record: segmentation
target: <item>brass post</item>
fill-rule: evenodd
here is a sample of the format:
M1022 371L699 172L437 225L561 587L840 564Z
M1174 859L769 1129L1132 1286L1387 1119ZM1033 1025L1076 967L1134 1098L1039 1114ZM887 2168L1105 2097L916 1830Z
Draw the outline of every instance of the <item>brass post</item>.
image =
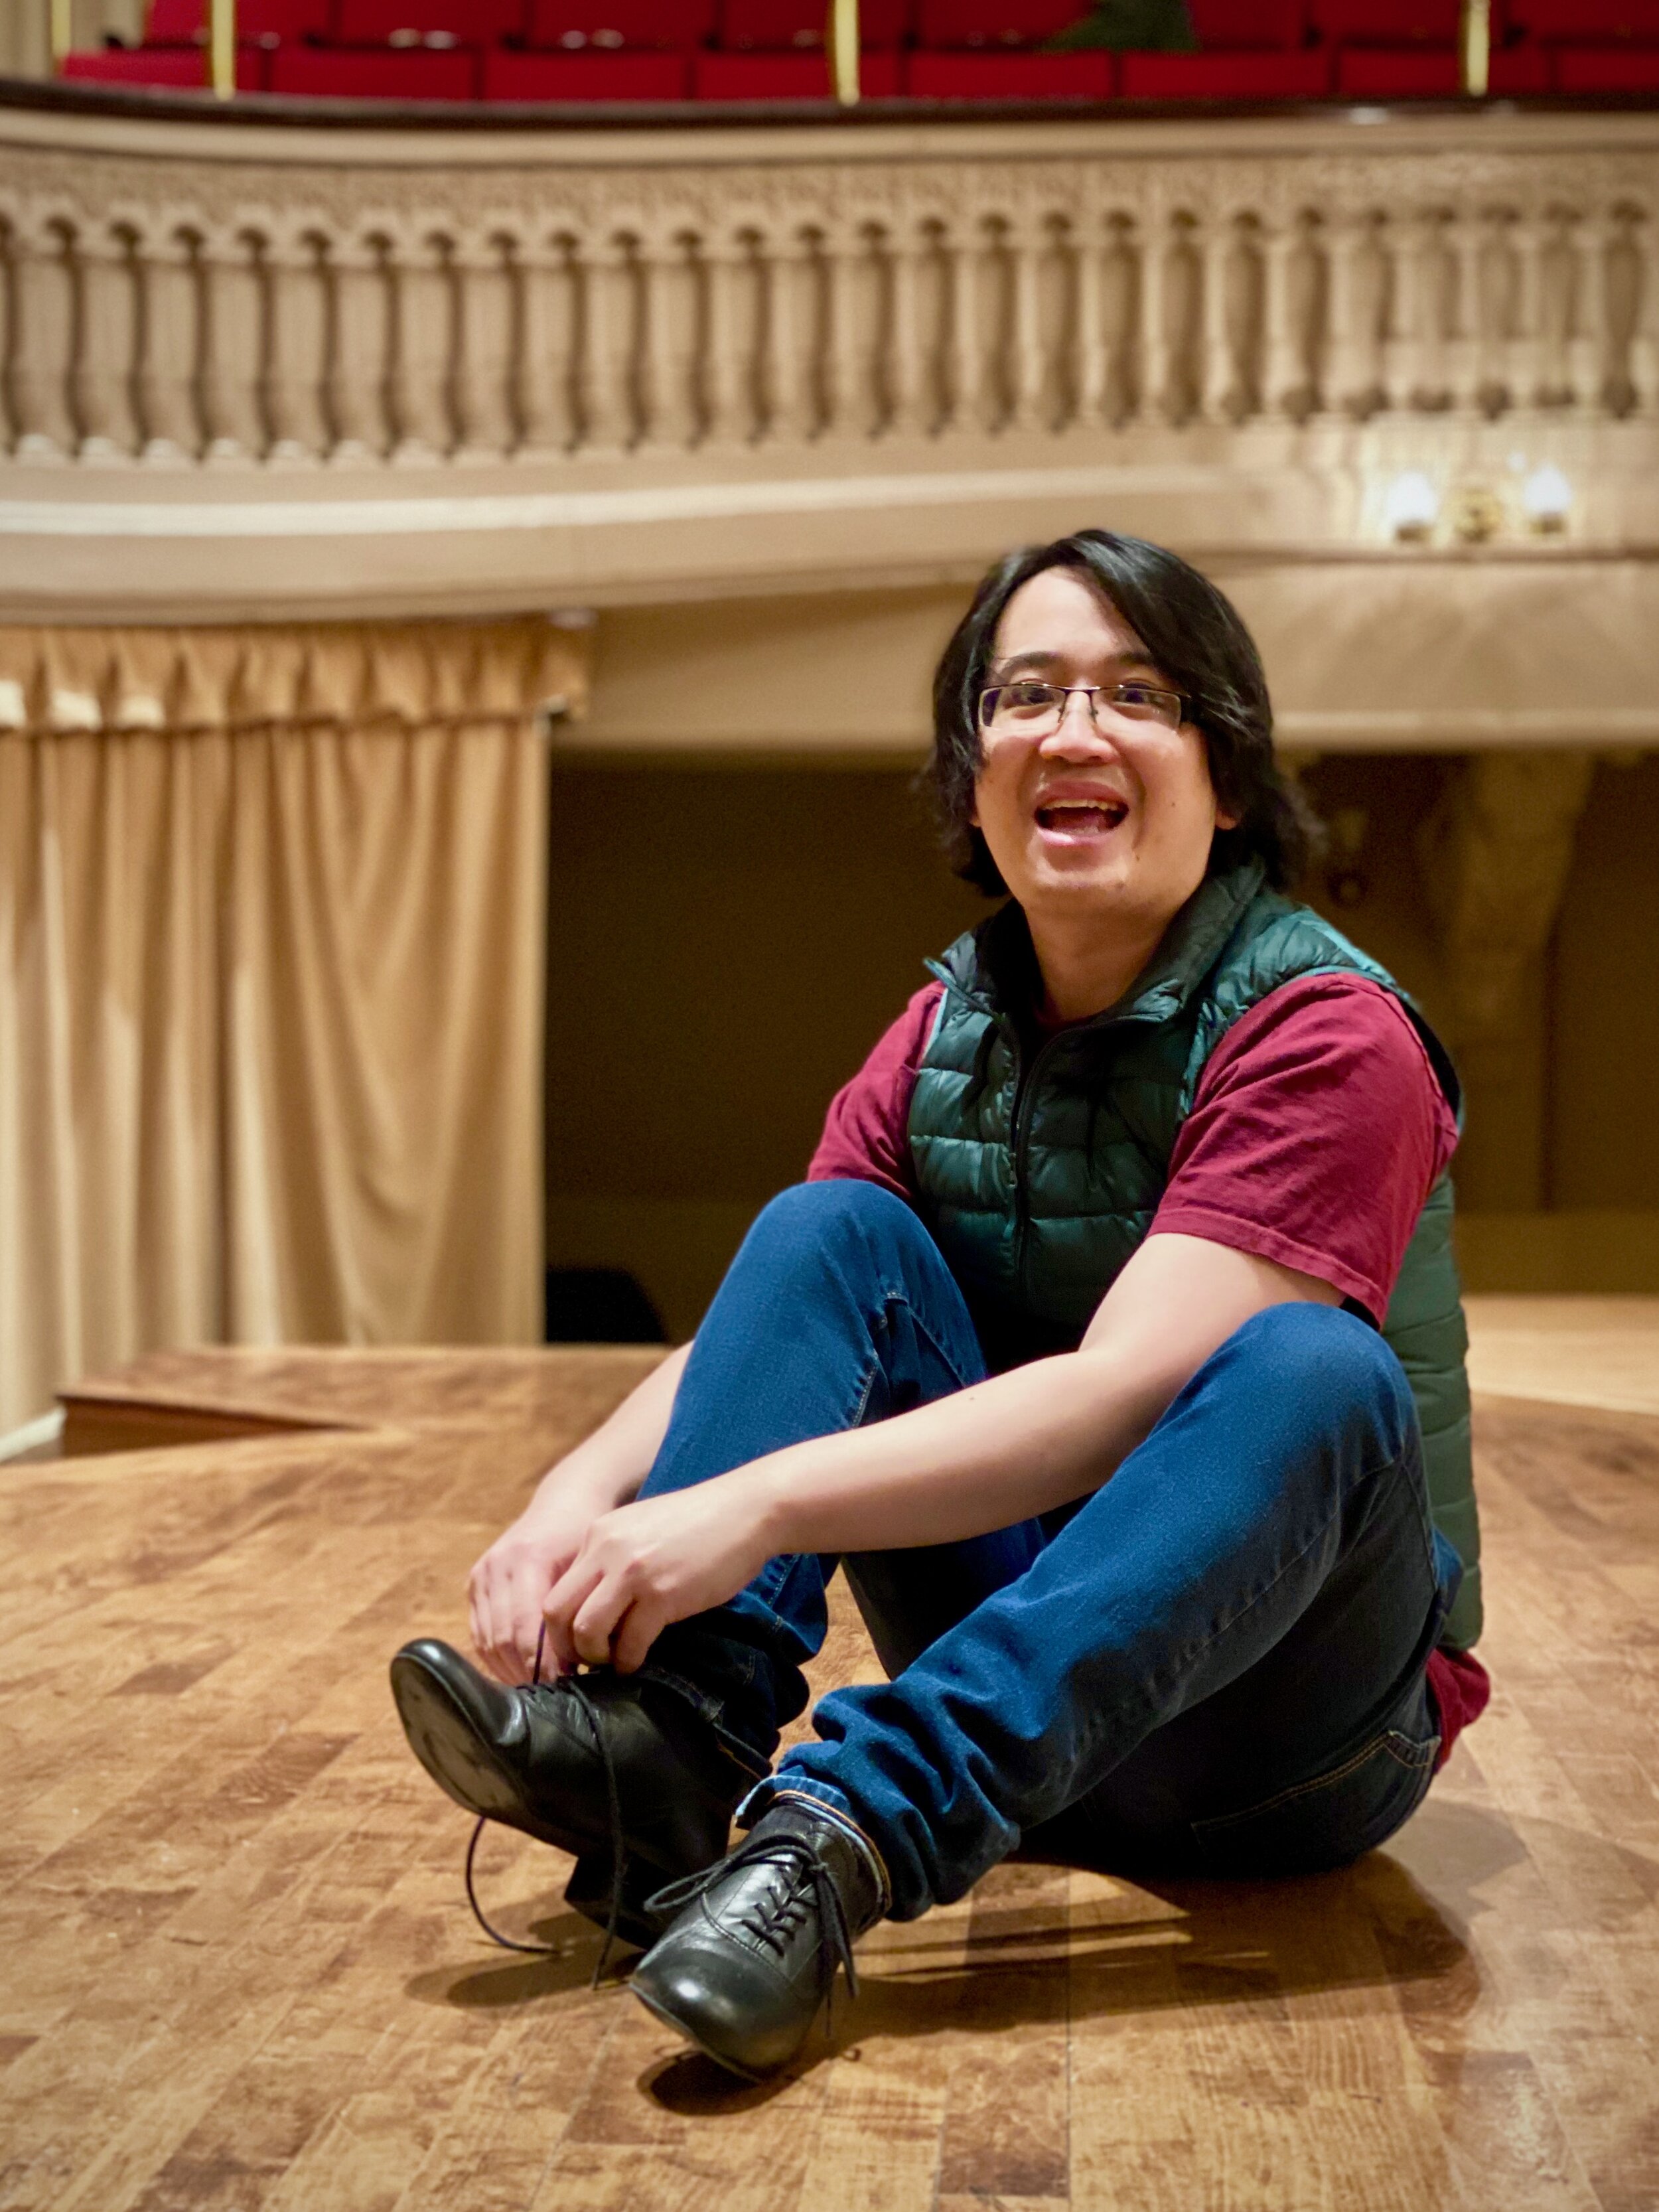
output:
M224 100L234 96L236 88L236 0L210 0L210 83L216 96Z
M836 100L843 105L855 105L860 97L860 28L858 0L829 0L826 40L833 90Z
M1492 17L1491 0L1463 0L1461 42L1462 83L1463 94L1474 98L1486 98L1489 90Z
M48 0L49 33L50 51L54 74L60 74L64 59L72 49L74 38L73 0Z

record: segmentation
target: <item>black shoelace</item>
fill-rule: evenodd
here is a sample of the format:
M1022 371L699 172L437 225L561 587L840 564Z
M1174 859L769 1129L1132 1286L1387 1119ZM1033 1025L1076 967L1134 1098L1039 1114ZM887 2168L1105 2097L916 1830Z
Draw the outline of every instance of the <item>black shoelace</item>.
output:
M539 1629L529 1692L571 1697L581 1711L600 1758L605 1777L612 1870L612 1879L605 1939L589 1984L596 1989L603 1978L615 1946L627 1857L619 1796L613 1760L598 1709L580 1677L571 1674L544 1683L541 1674L546 1627ZM475 1862L477 1847L489 1816L480 1816L476 1821L466 1851L465 1875L467 1899L478 1925L489 1939L505 1950L529 1955L559 1955L562 1946L543 1942L528 1942L505 1936L494 1926L479 1904L475 1884Z
M816 1914L817 1930L816 1966L820 1997L829 1996L825 2034L832 2034L835 1973L837 1964L845 1968L849 1995L857 1997L859 1986L846 1909L833 1874L808 1838L796 1835L781 1834L752 1839L710 1868L668 1885L648 1899L652 1910L675 1914L742 1869L769 1864L784 1869L791 1878L781 1898L756 1897L736 1924L781 1956L801 1926L809 1908Z

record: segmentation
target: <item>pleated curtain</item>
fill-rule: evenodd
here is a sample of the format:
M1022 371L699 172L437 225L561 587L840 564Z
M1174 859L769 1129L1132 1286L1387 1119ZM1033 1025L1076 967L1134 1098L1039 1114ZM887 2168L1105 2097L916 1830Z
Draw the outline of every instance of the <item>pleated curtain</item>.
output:
M46 1410L58 1385L159 1346L209 1342L526 1342L540 1337L548 766L538 710L581 711L586 677L584 635L532 622L225 631L0 631L0 1433Z

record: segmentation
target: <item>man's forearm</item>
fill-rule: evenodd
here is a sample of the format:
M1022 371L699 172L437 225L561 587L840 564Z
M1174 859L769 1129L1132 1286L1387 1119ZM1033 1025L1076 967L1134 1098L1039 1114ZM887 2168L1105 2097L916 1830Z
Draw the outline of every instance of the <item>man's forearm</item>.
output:
M1171 1395L1161 1376L1128 1371L1123 1353L1104 1347L1047 1358L882 1423L792 1446L719 1480L747 1486L767 1519L773 1553L855 1552L953 1541L1030 1517L1097 1489L1153 1426Z
M537 1501L580 1490L592 1501L597 1512L632 1501L649 1472L666 1432L680 1379L691 1348L689 1343L672 1351L589 1437L558 1462L543 1479L536 1494Z
M1173 1233L1149 1238L1128 1263L1098 1310L1079 1352L1036 1362L884 1423L799 1444L720 1480L754 1482L751 1506L766 1516L772 1553L855 1551L953 1541L1036 1516L1096 1490L1149 1432L1200 1365L1253 1314L1285 1299L1336 1303L1333 1286L1249 1254Z

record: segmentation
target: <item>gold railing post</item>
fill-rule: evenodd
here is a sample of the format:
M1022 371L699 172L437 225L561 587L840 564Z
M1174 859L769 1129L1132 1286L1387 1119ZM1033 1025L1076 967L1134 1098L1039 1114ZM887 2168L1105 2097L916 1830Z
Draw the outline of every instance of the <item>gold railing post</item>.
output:
M64 58L72 49L74 35L73 0L48 0L49 42L53 73L60 74Z
M222 100L233 97L236 88L236 0L210 0L210 82L215 95Z
M1462 82L1464 95L1474 98L1486 98L1489 88L1492 16L1491 0L1463 0L1461 42Z
M860 31L858 0L830 0L826 39L833 91L837 100L845 105L856 104L860 98Z

